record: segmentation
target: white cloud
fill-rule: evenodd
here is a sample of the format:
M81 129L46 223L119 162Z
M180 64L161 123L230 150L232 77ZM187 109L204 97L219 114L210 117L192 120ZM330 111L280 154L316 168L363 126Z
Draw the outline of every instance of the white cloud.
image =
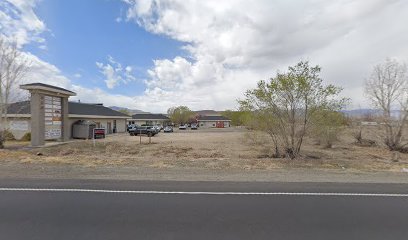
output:
M108 63L105 64L100 62L96 62L96 65L99 69L106 79L105 81L106 85L109 89L112 89L122 83L126 84L132 81L135 81L136 79L132 74L132 67L127 65L124 69L121 64L113 59L113 57L109 56L108 57Z
M46 26L43 21L38 18L33 9L35 8L37 1L35 0L8 0L0 2L0 35L4 38L15 41L19 47L31 42L43 43L46 40L39 35L47 30Z
M76 96L69 99L73 101L81 100L81 102L92 103L102 103L106 106L121 106L125 107L134 108L137 106L136 103L135 98L118 94L111 94L98 88L86 88L79 85L73 84L70 89L78 94Z
M279 69L283 70L300 60L306 59L323 67L322 75L329 82L343 86L346 93L350 94L356 104L363 104L362 83L374 64L388 57L395 57L405 60L408 52L408 32L404 23L408 21L408 2L401 0L375 0L371 1L351 0L326 1L322 0L294 1L276 1L262 0L250 2L239 0L233 2L213 0L199 1L171 0L125 0L128 4L127 19L135 22L150 32L167 36L186 43L183 48L190 54L188 58L179 56L172 59L160 59L154 61L154 65L148 72L149 78L145 80L147 88L143 97L152 105L164 110L174 104L184 104L198 108L211 108L222 109L236 106L236 101L248 87L253 87L258 80L269 78ZM161 99L165 99L164 103L160 104Z
M21 59L24 59L27 63L29 67L28 71L25 75L22 83L30 83L39 82L56 86L64 88L71 88L71 81L66 77L62 73L56 66L44 61L40 59L36 56L28 52L22 52Z
M31 0L15 0L6 2L0 0L0 37L4 38L11 41L16 41L21 52L21 60L26 60L29 64L29 70L20 84L39 82L77 91L77 99L81 99L84 102L99 102L103 103L107 106L113 105L135 107L135 102L133 98L120 95L113 95L96 88L87 88L77 85L73 85L70 79L65 76L56 66L41 59L31 53L22 51L21 47L34 42L41 44L38 48L46 49L45 40L40 37L41 33L47 30L45 24L35 15L34 11L37 1ZM128 65L123 71L124 79L127 80L132 79L132 68ZM120 65L113 60L113 58L108 58L109 64L115 65L114 71L119 71ZM17 89L17 91L15 95L19 97L26 96L28 92ZM73 76L80 79L81 73L77 73ZM19 99L12 99L13 101Z
M171 0L124 0L128 3L127 20L134 21L148 31L184 42L185 54L169 59L155 59L152 66L147 72L146 89L142 95L133 97L111 94L98 88L86 88L72 83L55 65L48 63L29 53L24 53L32 62L32 68L26 80L32 82L44 82L76 91L81 102L103 102L106 106L115 105L155 112L165 112L167 108L176 105L186 105L194 109L208 108L221 109L236 107L236 99L242 96L245 90L254 86L258 80L271 77L278 69L285 70L287 66L293 64L302 59L311 60L312 64L320 64L323 68L322 76L329 82L341 85L345 88L344 95L353 98L356 106L365 104L362 87L365 77L369 75L372 66L388 57L395 57L406 62L408 54L408 33L404 24L408 19L408 2L401 0L346 0L328 1L320 0L288 1L280 0L276 1L262 0L249 2L244 0L228 1L209 0L203 1ZM37 0L0 1L0 34L9 39L16 39L20 47L30 43L37 43L40 48L46 49L46 43L41 34L48 30L44 22L34 12ZM135 81L133 67L122 65L111 57L104 62L96 62L97 66L105 78L105 82L109 89Z

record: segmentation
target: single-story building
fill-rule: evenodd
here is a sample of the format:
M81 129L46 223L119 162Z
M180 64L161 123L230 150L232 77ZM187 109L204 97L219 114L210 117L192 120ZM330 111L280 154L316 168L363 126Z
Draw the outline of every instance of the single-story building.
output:
M128 122L128 124L143 125L160 125L164 126L168 125L171 121L168 117L162 114L140 113L142 114L133 114L131 118L127 120Z
M96 127L105 128L107 134L115 133L126 132L126 123L129 116L120 112L111 109L100 104L92 104L76 102L68 102L68 127L69 125L68 137L72 139L72 125L79 120L88 120L96 123ZM26 133L31 132L31 116L30 101L11 103L8 108L7 118L8 120L8 129L13 134L16 139L21 139Z
M226 128L231 127L231 120L223 116L199 116L197 120L198 124L200 128Z

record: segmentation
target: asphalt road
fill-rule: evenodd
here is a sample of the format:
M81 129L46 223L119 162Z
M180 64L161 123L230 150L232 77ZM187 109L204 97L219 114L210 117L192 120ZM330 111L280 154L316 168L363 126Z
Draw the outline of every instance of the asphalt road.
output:
M248 183L218 182L158 182L94 180L90 181L60 180L4 180L0 181L0 239L151 239L320 239L408 239L408 185L400 184L350 184L316 183Z

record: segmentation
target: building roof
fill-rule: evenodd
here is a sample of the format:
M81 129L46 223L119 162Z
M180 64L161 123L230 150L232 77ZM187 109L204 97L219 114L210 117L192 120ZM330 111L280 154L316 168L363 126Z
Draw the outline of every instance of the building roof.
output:
M231 121L231 120L223 116L202 116L198 118L198 121Z
M162 114L153 114L147 113L145 114L136 114L132 115L132 119L139 120L171 120L168 117Z
M102 105L98 104L90 104L73 102L69 102L68 108L69 114L76 115L85 115L106 116L129 117L129 116L125 114L111 109ZM24 101L22 102L18 102L10 104L8 108L8 114L31 114L30 101Z
M69 104L68 108L69 114L78 115L87 115L108 116L129 117L129 116L125 114L104 106L100 104L90 104L75 102L69 102Z
M75 96L76 94L76 93L66 89L59 87L42 83L30 83L28 84L20 85L20 88L23 89L30 90L37 89L51 91L56 91L60 93L65 94L69 96Z
M7 111L8 114L30 114L30 101L21 101L23 102L18 102L10 104L9 105Z

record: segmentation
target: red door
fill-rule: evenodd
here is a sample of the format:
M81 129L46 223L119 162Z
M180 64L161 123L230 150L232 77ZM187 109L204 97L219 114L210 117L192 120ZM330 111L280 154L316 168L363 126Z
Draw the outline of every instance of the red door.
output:
M217 121L216 123L216 127L219 128L224 128L224 123L221 121Z

